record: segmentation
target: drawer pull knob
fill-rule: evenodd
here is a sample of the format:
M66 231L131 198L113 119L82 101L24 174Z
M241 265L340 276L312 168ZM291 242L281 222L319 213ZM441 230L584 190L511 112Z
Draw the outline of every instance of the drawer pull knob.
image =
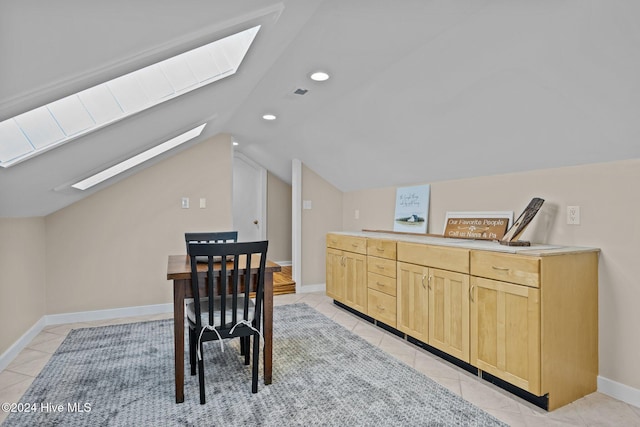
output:
M423 275L421 281L423 289L426 289L425 281L426 275Z
M379 311L385 311L385 307L379 305L375 306L377 307Z
M383 286L384 288L385 284L380 282L376 282L376 285L381 286Z
M434 276L430 275L428 279L428 287L430 291L432 289L431 285L432 277Z
M359 245L355 243L354 244L353 242L352 247L357 248Z
M506 267L502 267L492 266L492 269L499 271L508 272L509 270L510 269Z
M376 247L376 250L380 252L384 252L384 248Z
M380 269L384 269L385 268L384 265L376 264L376 267Z
M473 292L475 285L472 285L470 288L469 293L469 297L471 301L471 302L475 302L473 298Z

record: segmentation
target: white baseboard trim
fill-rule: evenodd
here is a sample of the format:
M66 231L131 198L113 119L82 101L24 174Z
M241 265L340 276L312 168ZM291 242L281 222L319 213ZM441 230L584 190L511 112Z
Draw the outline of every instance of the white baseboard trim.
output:
M597 380L597 391L619 400L640 408L640 390L598 375Z
M46 325L53 325L69 323L103 320L127 317L140 316L158 314L169 313L173 312L173 303L161 304L140 306L101 310L80 312L49 315L45 316L46 320Z
M17 356L42 330L46 325L46 321L45 317L43 317L35 323L32 327L15 342L0 356L0 371L4 370Z
M288 260L290 261L273 261L277 264L281 266L292 266L292 261Z
M326 288L326 287L325 283L321 283L319 284L308 285L300 286L296 286L296 293L304 293L321 292L325 292Z
M0 356L0 371L4 370L15 358L22 350L28 346L31 342L46 326L70 323L112 319L127 317L169 313L173 313L173 303L162 304L91 311L50 315L45 315L40 319L8 349Z

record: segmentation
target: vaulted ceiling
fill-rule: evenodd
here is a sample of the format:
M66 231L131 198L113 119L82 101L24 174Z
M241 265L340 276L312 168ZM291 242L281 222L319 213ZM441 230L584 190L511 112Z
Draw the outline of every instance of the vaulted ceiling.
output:
M640 157L640 2L633 0L303 0L192 0L187 2L152 0L88 2L84 0L32 1L0 1L0 121L259 23L262 27L237 73L113 124L9 168L0 168L0 217L46 215L221 131L233 135L243 152L281 178L290 182L291 160L296 157L342 191L420 183ZM90 190L78 191L69 185L206 121L208 125L198 139ZM322 68L332 76L325 82L310 81L309 74ZM261 118L267 111L278 116L270 123ZM295 95L295 89L307 89L306 95Z

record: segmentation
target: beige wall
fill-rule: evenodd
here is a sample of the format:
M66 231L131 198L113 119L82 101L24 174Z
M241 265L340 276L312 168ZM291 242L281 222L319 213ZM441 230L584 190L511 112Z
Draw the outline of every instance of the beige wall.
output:
M0 218L0 326L0 355L5 351L40 319L45 315L46 308L45 269L45 221L43 217L37 218Z
M277 262L282 261L291 262L292 258L292 186L270 173L267 173L267 238L269 242L268 258Z
M342 226L342 193L306 166L302 164L302 200L312 201L312 210L302 210L301 221L301 228L302 242L301 249L302 255L301 259L302 281L301 286L323 284L325 280L325 262L326 232L340 230Z
M637 246L640 241L640 222L636 220L640 207L640 201L636 188L640 180L640 160L615 162L444 182L431 183L430 211L428 228L430 233L442 233L446 211L511 210L517 217L532 197L543 197L545 204L521 239L537 242L598 247L602 250L599 263L599 340L600 376L640 390L640 370L637 366L640 344L637 328L640 323L640 311L638 307L640 300L640 251ZM343 200L343 230L379 229L392 230L396 188L389 188L345 193ZM566 225L566 208L569 204L581 206L581 225ZM354 220L354 209L360 209L360 220Z
M218 135L46 217L47 313L52 314L166 303L172 302L171 282L166 280L167 255L185 253L184 231L227 230L232 227L232 159L231 140L228 135ZM190 197L191 209L181 209L181 197ZM200 209L197 204L200 197L207 198L207 209Z

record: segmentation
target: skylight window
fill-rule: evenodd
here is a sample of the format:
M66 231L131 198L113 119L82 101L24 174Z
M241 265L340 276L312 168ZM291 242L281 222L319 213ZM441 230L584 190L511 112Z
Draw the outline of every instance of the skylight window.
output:
M168 100L234 74L238 69L260 28L259 25L109 81L6 120L0 123L0 167L8 167L108 125Z
M206 123L195 128L169 140L139 154L117 164L107 169L72 185L75 189L85 190L132 168L198 136L199 136L206 125Z

